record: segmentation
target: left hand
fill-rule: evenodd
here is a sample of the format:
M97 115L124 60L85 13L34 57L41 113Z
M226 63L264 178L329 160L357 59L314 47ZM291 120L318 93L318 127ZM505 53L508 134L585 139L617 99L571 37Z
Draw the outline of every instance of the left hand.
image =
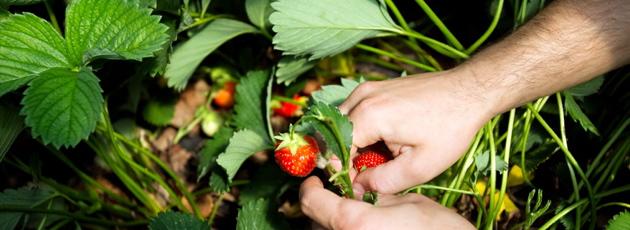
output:
M357 200L341 198L332 192L325 189L319 178L312 176L304 181L300 189L300 199L302 211L318 224L327 229L439 229L475 229L470 223L455 212L442 206L434 201L424 196L416 194L408 194L403 196L389 195L379 195L377 203L373 205Z

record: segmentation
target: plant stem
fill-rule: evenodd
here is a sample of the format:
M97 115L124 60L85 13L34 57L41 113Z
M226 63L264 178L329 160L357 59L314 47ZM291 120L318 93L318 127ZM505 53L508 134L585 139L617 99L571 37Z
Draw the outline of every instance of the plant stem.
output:
M53 215L69 217L70 218L85 223L106 226L130 227L146 225L148 222L145 220L140 220L128 222L120 222L108 221L97 218L92 218L61 210L47 209L28 208L19 206L0 205L0 212L12 212L35 213Z
M403 43L416 52L419 57L422 58L427 59L425 60L438 71L439 71L443 70L442 66L437 62L433 56L432 56L418 45L414 42L406 41L408 40L403 40Z
M133 148L138 152L146 156L160 167L168 176L172 178L176 185L176 186L188 201L193 210L193 212L197 217L201 218L201 214L199 209L192 195L188 190L180 179L169 167L156 156L150 152L146 149L133 142L122 135L118 133L115 133L116 138L126 144Z
M480 143L481 139L483 135L483 132L478 132L472 145L469 149L466 155L463 166L459 170L459 174L454 178L453 182L454 182L453 186L449 186L449 188L461 188L464 179L466 174L474 162L474 157ZM453 196L453 199L451 199L451 192L447 191L442 198L441 204L446 206L451 207L455 200L457 196Z
M552 226L552 225L574 209L590 201L588 200L590 199L583 199L578 201L572 205L564 209L560 212L547 221L544 225L539 228L539 230L545 230ZM595 195L594 197L598 199L599 199L612 195L623 192L630 191L630 185L626 185L621 187L620 187L603 192ZM595 208L593 211L597 210Z
M594 198L594 194L593 189L585 174L573 156L561 140L546 122L540 115L537 111L530 106L528 106L533 113L535 117L557 144L560 148L564 154L566 159L571 163L582 179L586 185L589 200L593 209L591 213L591 224L595 224L596 218L596 204Z
M494 127L493 123L499 119L499 117L495 117L493 121L487 124L485 128L486 132L486 137L489 143L490 151L490 176L488 184L489 189L485 189L490 192L489 199L489 204L487 220L486 225L486 229L492 229L494 224L495 216L493 215L493 211L496 205L495 203L496 183L496 150L494 142L494 136L493 131Z
M421 184L423 185L419 185L406 190L407 191L403 192L405 194L415 189L431 189L444 191L458 193L460 194L475 195L476 193L472 191L461 190L459 189L454 189L446 187L439 186L427 184Z
M480 38L476 41L467 49L466 50L466 54L470 54L476 51L479 46L485 42L488 37L492 34L496 27L501 16L504 3L504 0L498 0L497 8L495 12L495 14L491 23L489 27Z
M464 47L450 31L441 20L428 5L424 0L415 0L418 4L427 15L430 20L434 23L443 34L449 42L455 48L459 50L464 50Z
M622 202L608 202L610 203L603 204L597 207L597 209L600 209L606 207L614 206L618 206L626 209L630 209L630 204Z
M51 23L55 29L56 30L60 33L62 33L62 31L60 27L53 9L49 2L51 0L45 0L44 3L48 14L50 19Z
M396 31L400 34L410 36L416 38L421 41L428 45L435 50L440 53L449 56L466 59L470 57L469 56L468 54L458 50L448 45L431 38L425 36L417 32L413 31Z
M499 215L500 208L502 205L507 186L508 179L509 161L510 156L511 152L511 147L512 137L514 126L514 121L516 110L512 109L510 111L508 123L507 137L504 149L503 159L508 165L502 173L502 178L500 191L499 196L498 203L495 207L495 209L490 211L491 214L490 217L493 218L497 215Z
M208 219L208 222L211 227L213 223L216 215L220 206L221 206L223 198L225 194L226 193L221 193L217 199L217 200L214 205L211 213Z
M560 93L556 93L556 97L558 106L558 110L560 125L561 137L563 145L568 146L568 143L566 135L565 124L565 114L561 96ZM580 199L579 190L577 183L577 179L576 179L574 170L569 161L565 159L570 174L572 185L574 190L574 194L578 200ZM575 222L575 226L576 230L579 230L581 227L581 219L582 211L579 207L576 211Z
M381 55L388 57L416 67L429 72L434 72L437 70L436 69L432 67L412 60L405 57L399 56L387 51L370 46L362 44L357 44L355 47L366 51Z
M372 63L391 70L399 72L405 71L407 70L398 65L388 62L372 56L366 55L361 55L357 57L356 58L357 61L368 62Z

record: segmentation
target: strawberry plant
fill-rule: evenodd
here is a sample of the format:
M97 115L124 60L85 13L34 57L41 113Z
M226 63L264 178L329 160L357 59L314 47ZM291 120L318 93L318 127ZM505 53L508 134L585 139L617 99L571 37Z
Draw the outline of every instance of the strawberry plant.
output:
M383 142L354 150L352 120L338 108L358 86L366 82L408 77L413 74L443 71L461 64L487 44L497 41L521 26L548 4L544 1L495 0L471 3L430 1L354 0L246 0L242 1L106 0L0 0L0 172L0 229L114 228L119 229L297 229L310 227L309 219L300 211L298 189L305 176L319 176L327 188L345 199L356 199L352 184L355 175L387 163L397 157ZM629 128L628 67L623 67L588 82L539 99L494 117L477 132L462 157L438 177L394 195L420 193L465 216L476 228L493 229L603 228L622 229L628 224L626 200L630 188L622 179L628 176ZM367 190L362 199L378 206L378 194Z

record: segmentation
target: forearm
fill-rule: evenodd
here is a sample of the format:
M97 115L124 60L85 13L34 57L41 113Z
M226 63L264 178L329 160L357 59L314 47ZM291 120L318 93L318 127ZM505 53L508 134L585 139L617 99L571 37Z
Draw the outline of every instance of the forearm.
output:
M477 90L477 95L492 103L492 115L499 113L537 98L575 85L630 62L630 1L624 0L558 0L549 6L542 12L521 28L503 40L481 52L457 69L463 71L462 81L466 81L465 86Z

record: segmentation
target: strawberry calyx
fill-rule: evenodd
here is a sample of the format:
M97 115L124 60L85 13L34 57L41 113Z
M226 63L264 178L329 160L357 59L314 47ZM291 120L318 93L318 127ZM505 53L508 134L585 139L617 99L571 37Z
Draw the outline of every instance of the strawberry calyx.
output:
M277 145L276 150L285 149L283 148L288 148L291 154L295 155L297 152L299 148L304 146L309 145L309 144L303 136L294 132L291 132L287 133L281 133L273 138L279 141Z

